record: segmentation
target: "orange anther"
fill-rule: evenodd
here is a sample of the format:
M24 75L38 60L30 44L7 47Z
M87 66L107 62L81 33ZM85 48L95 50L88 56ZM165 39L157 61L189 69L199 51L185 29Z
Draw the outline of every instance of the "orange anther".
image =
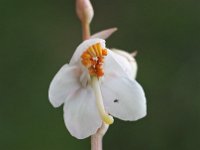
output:
M83 59L90 59L91 57L91 56L88 52L84 52L81 57Z
M93 60L91 60L91 64L94 65L98 64L97 63L97 61Z
M82 61L81 61L84 66L88 68L88 71L90 75L96 75L98 78L103 76L104 74L103 66L104 60L104 56L106 56L108 52L106 49L102 49L101 45L102 44L98 43L96 44L95 44L91 46L81 55Z
M97 70L97 77L102 77L104 75L104 71L101 69L99 70Z
M97 64L96 67L97 70L101 70L99 69L103 70L102 65L103 64Z
M92 65L90 60L88 59L84 59L81 61L84 66L88 68Z
M106 49L102 49L102 55L105 56L107 55L107 50Z
M96 75L96 70L94 68L90 67L88 70L90 75Z
M104 63L104 57L99 57L98 62L100 63Z

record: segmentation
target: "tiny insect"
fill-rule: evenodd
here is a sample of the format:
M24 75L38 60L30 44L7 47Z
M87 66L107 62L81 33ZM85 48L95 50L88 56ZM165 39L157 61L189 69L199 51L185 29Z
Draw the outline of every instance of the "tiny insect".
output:
M119 101L120 100L116 99L115 98L114 103L118 103Z

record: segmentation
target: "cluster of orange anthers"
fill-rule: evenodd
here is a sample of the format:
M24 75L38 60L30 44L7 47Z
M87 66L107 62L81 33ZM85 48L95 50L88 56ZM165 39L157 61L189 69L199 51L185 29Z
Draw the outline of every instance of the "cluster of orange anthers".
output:
M85 51L83 53L81 56L82 60L82 64L86 67L87 67L90 75L92 76L94 75L98 77L98 78L103 76L104 75L103 66L102 66L104 62L104 56L108 55L107 54L107 50L102 48L100 44L101 43L96 43L98 44L95 44L91 46Z

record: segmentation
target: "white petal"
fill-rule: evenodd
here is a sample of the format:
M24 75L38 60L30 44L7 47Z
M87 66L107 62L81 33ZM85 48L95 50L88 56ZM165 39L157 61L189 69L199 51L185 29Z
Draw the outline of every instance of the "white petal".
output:
M100 38L105 40L106 39L112 35L113 33L117 31L117 28L109 28L111 29L107 29L94 34L89 38Z
M51 103L54 107L59 107L65 100L70 93L72 93L81 86L80 82L80 78L81 70L75 66L70 66L67 64L60 69L53 79L50 85L49 90L49 99Z
M105 105L107 111L113 116L123 120L129 120L131 121L139 119L145 116L146 114L146 100L143 89L142 88L135 80L131 80L127 78L123 77L115 78L111 78L104 81L106 82L102 82L102 92Z
M127 60L123 57L109 50L108 49L108 54L105 58L105 62L103 68L104 68L105 76L104 74L105 78L107 76L111 76L115 77L116 76L125 76L130 78L133 79L131 71L132 71L131 67Z
M121 65L122 63L124 67L122 68L126 68L126 72L134 79L136 78L138 66L137 67L137 63L135 59L132 55L127 52L126 51L113 48L114 49L111 49L113 52L123 57L124 58L126 59L122 60L124 59L120 59L121 61Z
M69 64L71 65L76 63L81 60L80 59L80 58L83 52L89 48L91 46L97 43L100 43L102 48L105 48L105 40L101 39L97 39L97 38L95 39L91 39L84 41L79 45L75 51L75 52L72 57Z
M101 126L102 122L100 118L99 114L96 107L96 102L94 94L91 88L89 87L85 88L81 88L75 93L69 97L67 98L69 98L64 105L64 118L65 124L71 135L79 139L83 139L90 136L91 135L95 134L98 129Z

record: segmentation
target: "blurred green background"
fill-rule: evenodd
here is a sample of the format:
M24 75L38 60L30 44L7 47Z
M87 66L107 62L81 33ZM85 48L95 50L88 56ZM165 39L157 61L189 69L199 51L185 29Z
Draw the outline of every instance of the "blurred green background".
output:
M115 123L110 128L104 139L104 150L200 150L200 52L200 1L195 0L97 0L92 0L95 11L95 17L92 23L92 33L111 27L118 27L119 31L107 40L107 47L114 47L127 50L127 51L138 50L137 60L139 65L139 70L137 79L143 86L145 90L148 102L148 116L137 122L125 122L115 119ZM63 123L62 108L55 109L49 104L47 91L49 84L55 74L63 64L67 63L72 55L75 49L81 41L81 27L74 10L75 0L0 0L0 42L0 150L85 150L90 149L89 139L82 140L78 140L70 136Z

